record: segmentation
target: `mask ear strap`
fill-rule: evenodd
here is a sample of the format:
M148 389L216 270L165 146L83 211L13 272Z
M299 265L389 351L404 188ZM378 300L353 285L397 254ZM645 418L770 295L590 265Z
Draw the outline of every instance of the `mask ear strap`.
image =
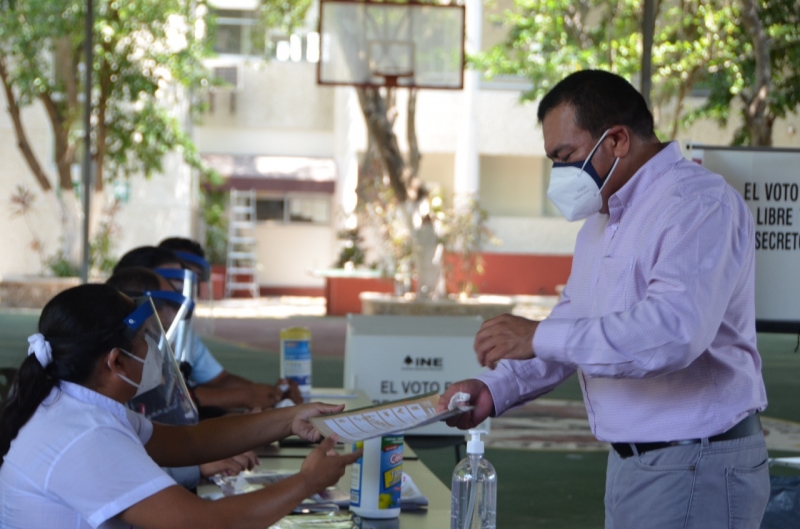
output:
M602 190L603 188L610 179L610 178L614 171L620 159L618 156L605 178L601 186L600 186L599 190Z
M601 137L590 152L583 165L580 170L584 170L587 163L589 163L594 154L599 147L602 142L605 138L610 130L611 129L607 129L601 136Z
M116 372L111 367L110 362L110 358L107 362L107 365L112 372L126 382L132 386L138 388L140 384L136 383L126 376ZM119 351L133 358L142 363L144 363L143 360L128 352L123 349L116 347Z

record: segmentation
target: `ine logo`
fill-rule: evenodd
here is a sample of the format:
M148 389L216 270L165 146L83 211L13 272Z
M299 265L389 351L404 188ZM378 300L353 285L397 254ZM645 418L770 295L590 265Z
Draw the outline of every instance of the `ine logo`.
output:
M412 370L417 371L421 370L428 371L441 371L443 368L443 357L412 357L409 355L403 359L403 365L402 370Z

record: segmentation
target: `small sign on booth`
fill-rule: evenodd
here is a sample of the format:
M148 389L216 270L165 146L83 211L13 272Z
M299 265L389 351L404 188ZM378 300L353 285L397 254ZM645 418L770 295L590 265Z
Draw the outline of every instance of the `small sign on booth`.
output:
M473 347L474 338L483 320L475 316L402 316L386 315L364 316L350 314L348 318L344 370L344 386L349 389L361 389L376 404L417 396L432 392L443 393L450 384L479 375L485 369L479 365ZM413 430L415 435L454 435L457 431L441 422ZM487 419L485 427L489 427Z

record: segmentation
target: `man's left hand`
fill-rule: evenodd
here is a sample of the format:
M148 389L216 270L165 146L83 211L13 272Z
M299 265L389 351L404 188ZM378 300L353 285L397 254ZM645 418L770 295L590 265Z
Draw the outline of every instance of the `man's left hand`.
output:
M483 323L475 338L474 347L480 365L494 369L501 359L512 359L521 360L536 357L533 348L533 337L540 322L508 314L504 314Z
M291 425L291 433L296 435L305 440L314 442L319 440L323 437L310 423L309 418L313 416L331 414L340 412L344 409L344 405L333 405L316 402L292 407L290 409L294 411L294 416Z

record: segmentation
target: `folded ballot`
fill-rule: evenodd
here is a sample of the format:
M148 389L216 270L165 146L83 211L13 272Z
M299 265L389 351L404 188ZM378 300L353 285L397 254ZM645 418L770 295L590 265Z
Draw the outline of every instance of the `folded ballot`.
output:
M388 402L368 407L351 410L333 414L316 416L309 419L312 425L326 437L336 434L341 442L350 443L380 436L395 434L430 424L471 410L473 406L463 405L454 406L449 409L437 412L436 408L440 397L436 392L415 397Z

